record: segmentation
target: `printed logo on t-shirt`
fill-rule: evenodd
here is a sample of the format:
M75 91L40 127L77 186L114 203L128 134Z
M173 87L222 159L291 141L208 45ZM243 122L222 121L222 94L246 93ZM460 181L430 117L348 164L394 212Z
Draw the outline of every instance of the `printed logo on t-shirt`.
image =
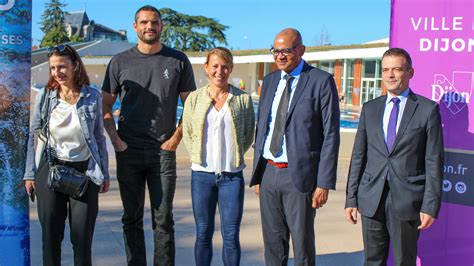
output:
M166 70L163 72L163 75L164 79L169 79L169 73L168 69L164 69Z

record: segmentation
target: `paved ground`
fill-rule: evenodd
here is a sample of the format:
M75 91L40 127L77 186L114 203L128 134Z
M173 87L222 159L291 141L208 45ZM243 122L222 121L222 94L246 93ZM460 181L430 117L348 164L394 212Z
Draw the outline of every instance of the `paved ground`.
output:
M348 169L350 149L352 149L353 133L342 133L341 148L338 170L337 190L330 192L329 201L323 208L317 211L315 224L317 248L317 265L328 266L347 266L362 265L362 240L360 224L355 226L351 225L345 220L343 211L344 205L346 176ZM93 265L125 265L125 254L122 237L121 221L122 209L116 178L114 152L110 152L110 173L112 177L111 188L109 192L100 196L100 209L96 225L93 246ZM193 251L194 235L194 223L191 206L190 189L190 167L185 150L181 145L178 150L178 176L176 194L174 201L174 209L176 236L176 265L194 265ZM241 228L242 265L264 265L263 254L263 247L258 200L253 191L247 185L245 197L244 215ZM41 265L41 231L37 215L36 204L30 204L31 225L31 265ZM153 249L150 212L147 198L145 221L148 261L148 265L152 265L152 258L151 253ZM221 258L222 240L220 236L220 229L219 219L216 217L216 230L214 238L214 252L213 265L222 265ZM62 265L73 265L72 250L67 231L62 247ZM243 172L248 184L250 177L250 167ZM251 167L251 154L246 155L247 165Z

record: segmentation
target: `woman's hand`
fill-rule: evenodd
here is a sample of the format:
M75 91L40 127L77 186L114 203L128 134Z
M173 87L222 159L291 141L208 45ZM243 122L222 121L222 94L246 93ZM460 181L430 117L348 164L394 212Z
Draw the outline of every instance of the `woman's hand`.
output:
M35 181L33 180L25 180L24 182L24 186L27 193L29 195L36 189L35 186Z
M108 180L104 180L104 181L100 188L99 193L104 193L108 192L110 185L110 181Z

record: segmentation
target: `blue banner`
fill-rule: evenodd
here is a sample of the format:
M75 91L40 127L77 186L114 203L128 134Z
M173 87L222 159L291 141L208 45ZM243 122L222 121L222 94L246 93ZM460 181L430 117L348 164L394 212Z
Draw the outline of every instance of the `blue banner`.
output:
M28 198L23 187L22 177L24 172L29 123L30 91L31 49L31 1L25 0L0 0L0 129L0 254L0 265L30 265L29 240L29 217Z

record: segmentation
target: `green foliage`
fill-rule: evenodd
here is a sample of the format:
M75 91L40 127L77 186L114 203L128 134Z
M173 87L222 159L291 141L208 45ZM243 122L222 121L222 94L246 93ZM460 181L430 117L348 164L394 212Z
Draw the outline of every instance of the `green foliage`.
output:
M51 0L45 4L45 9L43 13L42 18L40 23L41 25L40 29L45 33L42 40L41 39L40 47L45 47L62 43L70 41L69 40L65 27L65 13L62 9L67 5L58 0Z
M230 27L220 24L217 20L203 16L194 16L183 14L168 8L162 8L160 11L164 25L161 37L161 41L167 45L184 51L204 51L214 47L219 43L227 46L226 38L224 32Z
M67 35L63 33L63 29L53 28L43 36L42 41L41 39L40 47L47 47L51 46L56 45L70 41Z
M83 38L78 35L73 35L69 38L71 42L83 42L84 40Z

